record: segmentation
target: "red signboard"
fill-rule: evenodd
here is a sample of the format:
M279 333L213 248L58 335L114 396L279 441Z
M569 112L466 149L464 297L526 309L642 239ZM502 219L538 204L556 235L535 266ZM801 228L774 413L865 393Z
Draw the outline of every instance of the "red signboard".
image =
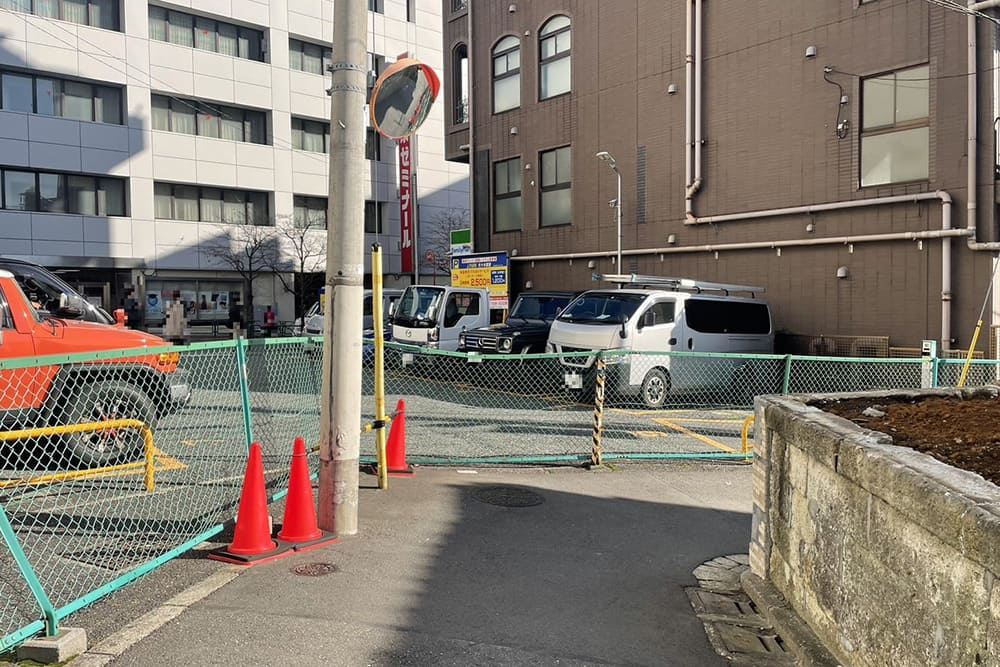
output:
M399 179L401 250L401 273L412 273L414 268L413 229L413 204L411 200L411 162L410 141L409 138L398 141L399 159Z

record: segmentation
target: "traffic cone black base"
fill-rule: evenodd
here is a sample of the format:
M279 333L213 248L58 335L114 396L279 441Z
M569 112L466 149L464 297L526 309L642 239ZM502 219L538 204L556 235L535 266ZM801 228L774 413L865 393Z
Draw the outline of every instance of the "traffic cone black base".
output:
M208 554L208 558L217 561L248 567L281 559L292 555L296 552L293 545L278 542L276 551L264 555L250 556L244 556L227 552L225 548L221 548L213 551Z

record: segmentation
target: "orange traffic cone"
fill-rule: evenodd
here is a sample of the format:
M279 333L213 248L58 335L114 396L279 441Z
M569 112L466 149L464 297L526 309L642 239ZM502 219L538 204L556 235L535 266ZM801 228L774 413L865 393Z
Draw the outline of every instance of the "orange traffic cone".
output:
M286 503L282 528L277 537L282 542L291 544L296 551L306 551L339 541L335 534L323 531L318 528L309 470L305 441L301 438L295 438Z
M244 480L233 541L229 547L214 551L207 556L211 559L243 565L252 565L278 558L284 555L277 544L271 539L261 449L259 443L252 443Z
M413 469L407 464L406 457L405 430L405 401L400 399L397 405L396 414L392 420L386 447L387 470L388 476L397 477L406 477L415 475Z

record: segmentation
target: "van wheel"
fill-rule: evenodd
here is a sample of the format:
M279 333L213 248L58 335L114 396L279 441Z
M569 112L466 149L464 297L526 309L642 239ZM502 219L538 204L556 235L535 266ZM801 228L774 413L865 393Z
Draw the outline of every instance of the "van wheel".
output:
M61 422L67 424L98 422L116 419L133 419L141 421L151 428L155 427L156 415L155 405L145 393L133 385L125 382L100 382L87 384L77 387ZM99 467L121 462L129 462L141 459L144 451L144 438L140 430L133 428L120 428L64 435L63 441L73 456L82 464L89 467Z
M670 390L670 380L668 374L663 370L659 368L654 368L647 373L641 385L641 394L643 402L647 407L657 409L662 407L666 402L667 397Z

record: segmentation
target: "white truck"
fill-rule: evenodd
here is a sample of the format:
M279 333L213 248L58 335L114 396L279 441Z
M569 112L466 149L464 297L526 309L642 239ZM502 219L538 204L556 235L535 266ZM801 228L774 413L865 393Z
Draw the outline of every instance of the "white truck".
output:
M564 367L564 386L571 391L583 390L585 374L592 373L598 350L640 353L686 352L700 353L772 354L774 346L774 332L767 302L755 297L766 290L760 287L705 282L682 278L618 274L594 277L600 280L621 284L622 288L591 290L580 295L561 312L550 329L546 352L573 355L559 359ZM662 407L670 393L715 389L732 384L744 361L739 357L704 357L688 355L644 354L607 355L607 388L625 396L638 394L645 405L652 408Z
M319 336L323 334L324 326L324 300L315 302L303 318L304 324L300 333L307 336ZM374 337L373 304L373 291L365 289L364 293L363 310L363 330L366 337ZM392 304L402 295L402 290L389 288L382 290L384 328L388 322L388 314Z
M389 318L393 342L423 346L432 349L456 351L459 345L459 337L462 332L490 324L489 290L431 285L411 285L405 289L402 295L391 307ZM412 361L412 355L403 355L404 365Z

